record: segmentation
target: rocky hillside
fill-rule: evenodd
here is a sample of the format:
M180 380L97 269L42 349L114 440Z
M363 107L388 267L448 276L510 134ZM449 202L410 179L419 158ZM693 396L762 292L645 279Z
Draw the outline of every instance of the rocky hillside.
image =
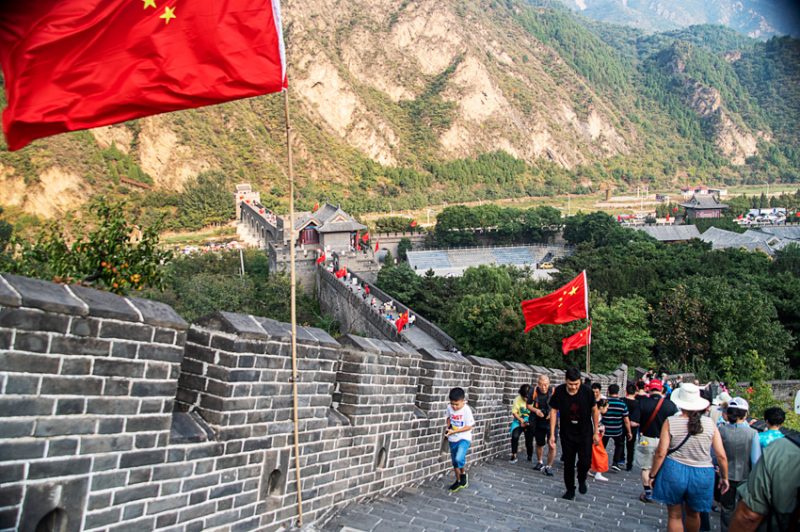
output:
M588 17L605 22L628 25L648 31L662 31L702 24L714 24L723 25L754 38L767 38L777 35L789 35L800 36L800 9L796 1L791 0L627 0L560 0L566 5Z
M525 1L393 0L290 0L283 3L289 54L296 156L301 207L326 197L356 211L420 206L430 202L584 190L642 180L668 182L692 173L702 178L745 179L761 150L793 145L794 136L775 131L750 86L740 80L734 64L761 65L767 46L713 29L728 46L720 49L698 32L647 37L630 30L588 24L561 8L535 7ZM126 196L147 213L154 215L181 211L180 191L211 182L197 175L213 172L229 182L250 181L261 189L268 205L280 205L285 197L282 99L275 94L198 110L179 112L44 140L13 154L0 150L0 205L56 218L99 193ZM796 76L798 63L790 43L790 60L780 81ZM714 68L722 64L736 80L714 77ZM748 66L751 84L759 79Z

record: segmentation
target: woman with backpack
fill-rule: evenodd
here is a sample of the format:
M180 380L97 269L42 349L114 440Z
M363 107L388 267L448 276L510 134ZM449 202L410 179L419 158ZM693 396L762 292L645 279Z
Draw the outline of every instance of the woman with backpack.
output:
M671 400L680 410L680 414L671 417L664 422L649 477L654 482L653 499L668 506L668 532L683 531L685 514L685 530L692 532L700 530L700 512L710 512L714 493L714 466L710 455L713 447L719 468L720 479L719 484L720 492L724 494L729 489L727 456L719 433L711 418L703 415L709 405L709 401L701 397L699 387L690 383L684 383L672 393Z
M528 407L527 400L531 387L529 384L525 384L520 387L518 395L515 399L512 408L512 421L510 429L511 437L511 454L510 463L517 463L517 454L520 436L524 433L528 461L532 461L533 449L533 429L529 422L531 413Z

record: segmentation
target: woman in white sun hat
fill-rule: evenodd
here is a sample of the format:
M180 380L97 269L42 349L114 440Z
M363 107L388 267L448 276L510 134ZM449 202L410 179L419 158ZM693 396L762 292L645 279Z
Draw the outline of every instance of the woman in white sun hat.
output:
M711 511L714 491L714 470L710 451L713 446L719 469L721 494L729 490L727 458L720 435L714 422L703 414L709 406L709 401L701 397L699 387L691 383L683 383L671 396L672 402L680 409L680 413L668 418L664 423L649 478L654 482L653 499L668 506L668 532L683 531L685 514L685 530L695 532L700 529L700 513Z

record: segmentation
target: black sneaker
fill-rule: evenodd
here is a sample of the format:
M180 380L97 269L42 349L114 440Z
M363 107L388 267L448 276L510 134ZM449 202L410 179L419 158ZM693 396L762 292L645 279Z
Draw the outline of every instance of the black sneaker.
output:
M631 464L626 466L626 471L628 471L628 472L632 470L633 469L633 465Z
M467 488L469 485L468 479L468 475L467 473L463 473L461 478L461 482L460 483L462 488Z
M545 475L550 477L554 476L554 472L553 474L552 469L550 466L545 466L542 470Z
M451 492L455 492L459 490L463 487L460 481L455 481L449 488L450 493Z
M514 464L516 464L518 461L517 457L515 456L509 459L509 463Z
M585 482L580 482L579 485L578 491L582 494L586 494L588 490L586 482L584 481Z
M613 464L610 469L615 472L619 472L621 471L620 467L616 464Z
M544 466L545 465L541 462L537 462L537 464L532 468L536 471L540 471Z
M570 500L574 500L575 498L575 490L573 489L568 489L562 496L563 499Z

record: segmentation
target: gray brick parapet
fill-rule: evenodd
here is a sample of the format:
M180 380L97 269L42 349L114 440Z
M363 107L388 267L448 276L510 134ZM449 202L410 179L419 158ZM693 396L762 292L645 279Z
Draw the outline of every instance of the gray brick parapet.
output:
M349 335L336 339L316 327L297 327L297 339L300 487L294 469L290 327L274 320L225 312L211 313L190 326L168 306L156 302L2 274L0 284L0 530L33 530L44 521L64 525L63 530L272 530L295 522L297 487L303 493L305 520L313 522L341 503L390 493L446 472L451 466L443 433L448 391L455 386L465 387L477 420L470 463L508 452L509 405L519 385L546 371L557 384L561 377L549 370L435 350L415 350L407 344Z

